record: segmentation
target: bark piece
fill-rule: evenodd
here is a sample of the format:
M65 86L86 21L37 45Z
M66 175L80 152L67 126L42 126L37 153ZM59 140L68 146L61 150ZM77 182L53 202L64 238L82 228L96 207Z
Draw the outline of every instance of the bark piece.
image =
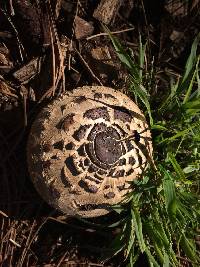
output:
M114 64L112 60L112 58L110 54L108 46L103 46L105 47L100 47L94 48L91 50L91 54L94 59L98 60L103 61L103 62L108 64L114 66Z
M2 46L0 46L0 74L4 74L9 72L13 67L13 63L10 58L10 51L6 48L8 47Z
M121 0L101 0L100 4L98 6L95 10L92 16L101 22L107 25L110 24L111 21L114 20L115 17L121 4Z
M41 66L41 58L37 57L39 58L36 58L32 59L29 63L25 65L21 68L15 72L13 74L14 77L20 82L24 84L27 83L40 72Z
M166 1L165 8L169 13L172 17L184 17L188 15L189 13L189 2L185 1L186 2L179 0L175 1Z
M89 36L93 33L94 29L93 25L91 24L93 23L88 22L81 18L77 16L76 15L75 22L75 35L77 40L83 39Z

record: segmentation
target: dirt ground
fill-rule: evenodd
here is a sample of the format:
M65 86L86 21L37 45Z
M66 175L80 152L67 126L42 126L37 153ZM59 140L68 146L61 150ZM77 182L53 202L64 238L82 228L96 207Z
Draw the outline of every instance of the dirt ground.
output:
M62 219L62 215L55 211L42 200L33 187L27 170L26 155L26 143L31 124L40 109L56 96L67 90L84 85L103 85L121 89L127 93L128 77L127 70L120 64L108 35L104 32L102 24L107 25L109 29L120 41L127 50L132 49L134 55L138 55L138 39L140 34L143 42L147 42L147 55L153 64L157 79L155 87L159 96L168 88L171 76L175 77L181 73L190 50L192 43L200 28L200 0L183 1L179 0L157 0L153 1L143 0L109 0L105 1L95 0L49 0L45 1L37 0L0 0L0 7L0 219L0 266L63 266L125 266L122 254L106 261L104 256L109 255L108 245L116 235L118 228L110 229L101 226L113 223L119 220L119 216L114 213L104 217L89 220L94 226L73 218ZM146 266L145 259L139 259L138 266Z

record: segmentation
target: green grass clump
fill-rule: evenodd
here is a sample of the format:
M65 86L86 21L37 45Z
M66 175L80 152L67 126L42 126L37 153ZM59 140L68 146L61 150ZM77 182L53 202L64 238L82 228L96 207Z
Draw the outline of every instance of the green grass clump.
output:
M171 76L171 88L165 88L161 96L157 97L153 84L156 84L156 72L153 65L147 63L146 48L139 37L139 56L135 59L128 53L124 49L118 40L111 35L107 29L106 30L109 35L118 56L121 61L127 68L130 74L130 90L134 96L134 100L140 105L144 105L148 116L152 132L154 149L154 158L157 169L156 171L150 170L148 172L142 180L134 182L135 191L128 196L128 204L116 207L116 211L121 212L125 210L126 217L122 221L121 231L113 241L111 245L114 251L113 256L122 251L129 266L134 266L141 254L149 260L149 266L181 266L184 259L191 266L200 266L199 249L195 240L199 235L200 209L199 186L200 170L200 90L199 63L200 57L197 53L197 48L200 41L200 33L194 40L183 74L179 77L175 79Z

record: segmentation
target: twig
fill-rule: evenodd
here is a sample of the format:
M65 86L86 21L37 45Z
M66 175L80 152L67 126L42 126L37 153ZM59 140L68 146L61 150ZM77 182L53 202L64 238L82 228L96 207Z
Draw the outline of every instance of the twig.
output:
M186 258L182 257L178 255L175 256L181 260L186 261L184 262L194 263L194 262Z
M13 1L11 0L9 0L10 7L11 15L12 16L16 15L15 14L15 12L13 6Z
M102 82L100 80L94 73L85 60L77 49L75 49L76 52L86 67L92 76L94 78L95 78L100 85L103 86Z
M131 31L135 29L135 27L131 27L133 28L130 28L122 30L111 32L111 34L119 34L125 32ZM86 40L88 40L101 36L108 36L108 33L101 33L97 34L87 37Z
M58 18L60 12L61 6L62 1L61 0L57 0L56 4L55 11L56 18Z
M58 84L62 77L64 84L65 78L65 72L64 74L65 68L64 63L65 57L64 59L63 53L61 47L61 45L57 30L55 21L55 17L53 16L53 12L50 1L49 3L50 11L52 24L53 26L53 32L55 37L56 43L56 47L58 51L59 61L58 72L56 72L56 78L55 85L57 89Z
M2 211L0 209L0 214L5 217L8 218L8 215Z
M71 51L73 46L73 40L75 33L75 21L78 14L78 10L79 4L80 4L78 0L77 0L76 9L75 17L74 18L72 28L72 34L69 47L69 51ZM71 54L70 52L68 59L68 70L71 70Z
M23 265L25 258L32 242L31 243L32 239L31 241L31 236L32 234L35 238L35 234L33 234L34 232L34 228L36 225L36 219L34 219L34 220L31 227L30 226L30 231L28 236L23 250L22 253L21 258L19 263L18 261L17 267L19 267Z
M16 242L16 241L11 238L9 238L9 241L13 244L18 247L21 247L21 245Z
M23 46L21 41L20 40L18 32L13 23L10 17L3 9L0 9L1 11L7 19L9 22L15 33L18 44L18 47L20 55L22 62L24 62L23 51L26 56L25 50Z
M24 127L28 126L27 125L27 90L25 86L21 85L21 89L20 92L21 90L21 95L23 99L23 111L24 115L23 113L24 117Z

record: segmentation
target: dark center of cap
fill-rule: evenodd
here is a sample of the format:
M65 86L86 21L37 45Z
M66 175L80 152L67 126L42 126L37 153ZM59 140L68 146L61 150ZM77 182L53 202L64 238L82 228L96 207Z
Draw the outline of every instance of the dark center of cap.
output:
M111 133L105 132L101 132L97 134L94 141L94 148L96 156L100 162L107 164L112 164L116 162L122 154L122 148L120 142L119 142L111 136Z

